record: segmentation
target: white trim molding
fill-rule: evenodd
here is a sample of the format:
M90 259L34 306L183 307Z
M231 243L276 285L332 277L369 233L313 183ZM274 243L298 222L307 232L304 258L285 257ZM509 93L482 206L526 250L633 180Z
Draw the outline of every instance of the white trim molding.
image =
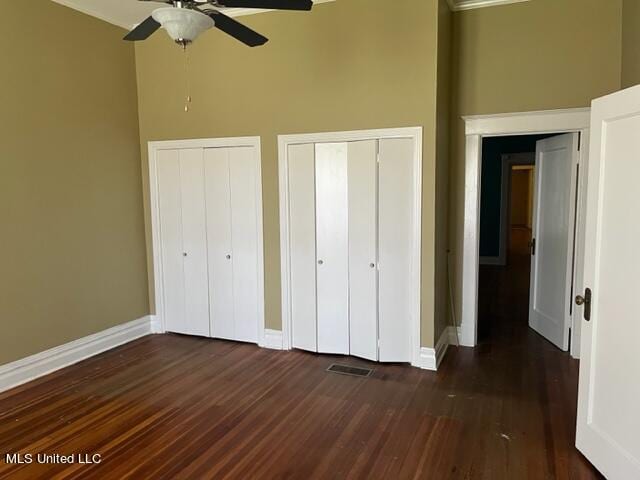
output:
M0 392L10 389L98 354L152 333L151 324L152 320L149 315L141 318L70 342L10 363L0 366Z
M457 338L454 326L448 326L442 333L436 344L435 348L421 347L419 359L419 364L413 365L426 370L437 371L443 360L450 344L451 345L457 346Z
M479 254L480 205L482 155L482 138L487 137L576 132L581 132L581 170L584 171L584 166L588 160L588 148L590 121L590 107L570 109L469 116L464 116L466 140L465 161L464 237L463 243L462 294L460 336L460 345L474 347L477 342L477 325ZM586 186L585 177L582 174L579 189L579 209L584 204ZM579 248L576 254L576 279L581 278L582 253ZM584 236L584 222L578 221L578 239ZM572 337L579 335L580 322L574 322ZM577 346L572 341L572 355L578 356Z
M412 364L414 366L426 370L437 371L436 351L435 348L421 347L418 361Z
M421 281L420 277L422 225L422 175L423 131L422 127L408 127L404 128L396 128L286 135L278 135L279 196L280 212L280 234L281 256L283 349L288 350L292 348L291 307L291 296L289 226L288 146L298 144L343 142L400 138L411 138L414 143L414 216L413 221L414 229L412 241L411 264L411 290L410 294L411 310L411 325L412 365L420 367L422 363L420 339L420 293Z
M258 315L257 336L259 343L265 336L264 291L264 252L263 229L262 165L261 156L261 140L259 136L235 137L200 139L153 141L148 142L148 166L152 239L153 277L155 295L153 329L153 333L166 333L166 327L164 316L164 300L163 271L161 251L160 214L158 192L157 153L162 150L198 148L251 147L255 149L257 174L256 191L256 199L259 204L257 209L258 255Z
M448 0L448 3L452 11L460 11L481 8L495 6L505 5L517 3L522 3L530 0Z
M260 347L269 349L278 350L283 350L283 336L282 331L278 330L265 329L264 334L259 344Z

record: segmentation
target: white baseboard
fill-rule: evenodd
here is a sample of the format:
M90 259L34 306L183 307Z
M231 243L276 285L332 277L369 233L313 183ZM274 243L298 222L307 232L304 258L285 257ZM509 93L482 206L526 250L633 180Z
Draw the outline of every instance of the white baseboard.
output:
M450 338L451 336L449 331L451 327L447 327L442 333L436 344L435 350L436 354L436 368L439 367L443 359L450 344Z
M264 336L262 340L259 344L260 347L265 348L277 350L283 350L283 336L282 331L275 330L265 329Z
M418 363L413 366L428 370L437 371L448 349L449 345L457 345L457 341L455 327L449 325L442 333L436 344L435 348L421 347Z
M449 326L446 331L448 338L449 345L458 346L462 346L462 332L461 327L457 327ZM457 334L455 333L457 329Z
M436 354L436 350L433 348L425 347L421 347L420 350L418 361L411 364L414 366L423 369L427 370L436 371L437 369Z
M96 333L10 363L0 366L0 392L4 391L55 371L115 347L152 333L151 324L151 315Z

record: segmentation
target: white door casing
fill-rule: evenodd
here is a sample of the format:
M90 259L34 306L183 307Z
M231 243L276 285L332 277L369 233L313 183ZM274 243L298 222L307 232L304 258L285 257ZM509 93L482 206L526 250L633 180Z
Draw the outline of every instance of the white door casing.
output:
M591 290L590 321L583 320L582 327L576 442L578 448L609 480L630 480L640 478L640 364L638 360L638 346L640 342L640 323L637 310L640 266L638 207L640 203L637 186L640 170L640 85L596 100L592 104L591 155L589 164L584 267L584 284L580 286L583 297L587 288ZM587 304L576 309L578 313L587 314Z
M324 143L315 145L316 153L315 171L316 177L316 225L317 247L317 337L318 351L324 353L349 354L349 296L348 273L348 213L347 174L347 145L343 143Z
M532 238L534 245L532 250L529 313L529 325L539 333L564 351L568 350L571 324L570 310L572 301L570 288L572 284L576 185L575 177L579 156L579 136L576 132L547 138L536 143L535 185Z
M350 354L374 361L378 360L378 310L377 239L378 235L377 214L377 165L378 141L373 140L348 143L348 188L349 296Z
M457 253L462 263L456 282L461 289L460 332L460 345L474 347L477 341L479 258L479 245L480 185L482 161L482 143L484 137L571 132L580 132L580 162L582 170L588 165L590 108L577 108L573 109L508 113L471 116L464 116L466 141L465 143L464 218L463 240ZM582 278L582 250L584 235L583 228L584 204L586 188L585 175L581 175L578 191L578 211L579 219L576 235L577 259L575 273L576 280ZM572 338L580 338L580 323L572 319L573 325ZM572 340L571 355L579 358L579 346Z

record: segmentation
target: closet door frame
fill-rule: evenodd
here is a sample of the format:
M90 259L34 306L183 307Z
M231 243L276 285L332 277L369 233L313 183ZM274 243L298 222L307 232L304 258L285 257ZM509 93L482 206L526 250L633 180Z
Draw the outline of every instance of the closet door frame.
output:
M144 191L149 191L149 210L151 225L152 268L153 276L150 280L154 287L154 292L150 292L151 303L156 313L152 313L152 333L166 333L164 310L165 295L163 286L162 241L160 226L159 198L157 162L158 152L165 150L188 149L200 148L253 147L256 166L256 186L257 213L258 257L257 267L258 281L258 323L257 328L259 346L265 345L264 296L264 258L262 190L261 157L261 141L259 136L239 137L154 141L148 142L148 172L143 173L143 178L146 183Z
M420 285L420 278L422 227L422 145L423 131L422 127L399 128L284 135L278 135L279 187L280 223L282 314L282 348L288 350L292 348L290 254L289 231L289 196L288 151L290 145L318 143L332 143L405 138L413 140L414 150L413 166L414 178L414 210L411 261L411 325L412 365L420 366L420 302L421 298Z

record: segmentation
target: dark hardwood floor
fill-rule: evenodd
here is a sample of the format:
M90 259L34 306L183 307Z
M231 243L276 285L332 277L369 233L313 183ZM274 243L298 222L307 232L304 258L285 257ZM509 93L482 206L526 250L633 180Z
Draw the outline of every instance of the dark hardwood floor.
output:
M484 315L492 316L490 333L476 350L451 348L439 372L429 372L403 365L379 365L349 358L347 362L376 368L370 378L349 377L324 371L337 357L291 352L276 352L236 343L171 335L146 337L0 395L0 453L101 454L102 463L91 465L9 465L0 459L0 478L31 479L75 478L90 479L324 478L449 479L588 479L600 477L573 446L578 364L527 328L523 308L510 311L504 295L522 295L511 274L495 274L495 288L483 287Z

